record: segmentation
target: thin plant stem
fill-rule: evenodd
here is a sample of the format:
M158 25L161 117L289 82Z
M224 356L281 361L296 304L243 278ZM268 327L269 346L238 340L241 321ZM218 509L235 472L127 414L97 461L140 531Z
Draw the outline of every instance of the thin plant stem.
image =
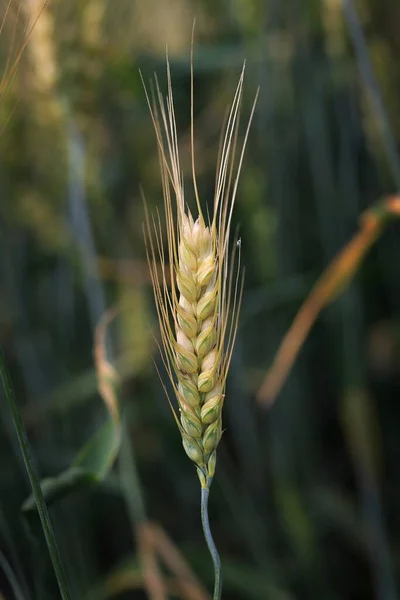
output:
M207 478L207 487L201 487L201 516L204 536L213 561L215 581L214 586L213 600L221 600L222 588L222 584L221 561L213 539L209 523L208 506L209 493L212 480L212 478Z
M123 428L122 441L119 456L120 477L121 485L127 508L130 517L133 525L136 526L147 521L146 511L142 486L139 476L135 454L135 450L133 444L130 439L126 420L123 421Z
M27 437L17 405L10 375L8 371L2 349L0 347L0 374L7 402L11 411L13 421L21 451L36 503L45 538L60 591L62 600L72 600L67 581L66 575L50 517L44 498L36 468Z
M0 566L11 588L16 600L26 600L26 597L14 572L11 566L4 555L0 549Z
M370 99L376 115L381 132L387 155L388 160L397 190L400 190L400 161L394 137L392 133L379 85L372 64L367 45L357 12L354 6L353 0L343 0L343 11L355 49L361 73L370 96Z

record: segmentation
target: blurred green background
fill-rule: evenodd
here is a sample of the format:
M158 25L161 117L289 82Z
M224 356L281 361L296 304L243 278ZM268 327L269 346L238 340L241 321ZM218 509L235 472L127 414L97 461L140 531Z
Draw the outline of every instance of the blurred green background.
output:
M195 16L195 116L197 172L203 201L211 203L220 130L243 63L247 60L241 136L258 86L260 95L248 144L233 220L239 226L246 277L240 324L224 409L224 430L210 502L212 528L224 567L224 600L362 599L395 600L400 592L400 444L398 437L400 418L400 225L391 225L369 254L354 282L319 318L274 406L268 410L256 403L255 395L286 331L317 277L356 230L358 215L382 196L400 189L397 147L400 136L400 3L389 0L364 0L356 7L389 126L382 128L381 108L369 100L376 87L361 76L368 56L357 56L352 42L357 23L345 18L340 0L53 0L40 16L11 85L2 97L0 153L0 340L8 361L25 425L41 476L58 475L108 416L98 392L92 352L94 329L105 309L118 304L122 310L109 329L107 354L120 373L124 434L120 457L108 478L98 486L71 494L52 505L51 514L74 598L144 599L135 530L144 514L166 531L205 587L212 588L212 567L202 535L199 511L199 483L193 466L187 458L152 360L160 362L154 338L158 332L143 243L143 188L151 211L163 204L156 143L138 69L147 81L156 71L165 90L165 48L168 44L184 170L190 190L190 44L192 24ZM14 598L10 570L30 599L46 600L59 597L43 537L36 523L29 523L19 509L30 492L11 417L2 396L0 451L0 589L6 600ZM4 67L40 8L40 0L24 0L10 11L0 38L0 54Z

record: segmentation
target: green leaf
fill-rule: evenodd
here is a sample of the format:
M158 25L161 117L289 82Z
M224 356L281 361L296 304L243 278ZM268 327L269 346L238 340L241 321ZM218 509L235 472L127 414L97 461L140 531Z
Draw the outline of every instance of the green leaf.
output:
M106 358L105 343L105 334L108 325L117 312L113 309L104 313L95 331L94 355L99 392L108 411L108 419L98 431L92 435L74 459L70 467L57 476L42 480L40 487L46 502L50 503L78 489L103 481L111 469L117 457L121 443L121 428L118 397L118 375L113 367ZM36 510L36 503L32 494L22 505L22 510L28 514Z
M108 473L116 458L120 447L121 439L121 428L119 422L118 424L110 418L104 424L88 441L79 453L73 462L72 467L83 468L92 473L94 478L99 481L103 480Z
M78 487L81 488L86 485L93 483L93 479L91 475L87 470L77 467L71 467L55 477L44 478L40 483L43 495L48 505L49 505L73 490ZM22 506L22 510L27 513L36 510L36 503L33 495L30 495L24 502Z
M87 442L76 457L70 467L57 476L43 479L40 484L45 501L50 504L72 492L103 481L108 474L117 456L121 441L121 427L110 418L104 424ZM36 503L32 494L22 505L22 510L27 513L36 510Z

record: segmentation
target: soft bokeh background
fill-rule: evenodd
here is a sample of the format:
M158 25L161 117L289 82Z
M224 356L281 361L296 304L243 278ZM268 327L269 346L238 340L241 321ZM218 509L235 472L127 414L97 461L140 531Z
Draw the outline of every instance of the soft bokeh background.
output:
M107 307L120 305L120 315L110 327L108 353L122 378L121 399L126 425L120 460L104 483L56 502L50 511L75 598L99 598L144 599L135 532L142 509L166 531L206 587L212 587L211 564L202 535L199 513L199 482L188 459L152 362L160 362L153 336L158 333L142 235L142 187L151 210L162 203L155 138L139 75L139 67L147 81L155 70L165 86L165 45L169 48L183 165L189 177L189 56L192 21L196 15L195 68L197 167L202 198L211 202L220 128L244 59L248 59L242 114L248 115L258 85L260 95L243 169L233 221L239 224L246 275L242 312L224 411L225 428L210 503L212 526L224 565L224 598L235 600L367 599L394 600L400 588L400 444L398 440L400 423L400 225L392 225L369 254L353 285L320 316L282 392L270 411L257 404L255 394L287 328L320 273L355 231L359 214L398 183L397 144L400 138L400 5L392 0L364 0L357 9L391 127L383 136L379 111L370 101L339 0L53 0L40 16L11 86L3 96L0 147L0 338L12 375L24 421L41 475L57 475L107 417L98 392L92 354L94 328ZM4 570L6 561L36 600L59 598L44 541L21 517L20 506L30 491L9 413L2 397L0 452L0 588L7 600L13 598ZM23 0L19 15L16 1L0 38L2 65L23 36L23 25L39 12L41 0Z

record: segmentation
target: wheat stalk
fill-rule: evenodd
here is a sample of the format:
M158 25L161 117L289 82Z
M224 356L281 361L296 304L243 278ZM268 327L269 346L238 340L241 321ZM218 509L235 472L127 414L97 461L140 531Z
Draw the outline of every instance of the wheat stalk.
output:
M230 235L232 215L245 148L258 94L252 107L241 150L236 159L240 107L242 99L245 64L242 69L232 103L228 110L221 138L212 211L211 215L202 210L197 186L195 168L193 103L193 44L192 40L191 67L191 164L196 213L192 212L185 200L183 178L181 170L170 67L167 55L167 94L164 100L156 77L153 88L153 103L144 85L157 140L164 201L167 252L165 248L160 215L150 218L146 208L146 247L161 335L161 355L178 403L179 415L168 398L180 432L186 453L196 466L202 489L202 518L204 533L214 562L215 574L214 599L220 599L222 582L219 557L211 535L208 518L208 495L216 464L216 450L222 434L222 410L224 402L226 382L236 336L243 286L243 277L240 266L240 247L236 253L236 244L230 249Z
M193 102L193 46L192 42L191 67L191 153L192 175L197 214L195 218L185 200L180 160L170 68L167 56L167 95L165 101L156 78L152 103L145 86L146 95L157 139L165 211L167 252L165 252L160 216L150 219L146 209L146 247L161 335L161 355L179 406L179 416L168 398L182 437L184 449L196 466L202 489L202 520L205 537L214 562L215 576L214 598L218 600L221 596L222 582L219 556L212 538L208 517L208 495L216 464L216 450L222 434L222 411L225 395L226 381L236 335L243 287L240 265L240 251L235 255L235 244L230 255L229 243L232 215L245 148L257 97L252 108L239 158L235 160L238 132L240 106L243 92L244 66L228 113L221 141L217 170L212 215L206 220L200 203L195 171Z

